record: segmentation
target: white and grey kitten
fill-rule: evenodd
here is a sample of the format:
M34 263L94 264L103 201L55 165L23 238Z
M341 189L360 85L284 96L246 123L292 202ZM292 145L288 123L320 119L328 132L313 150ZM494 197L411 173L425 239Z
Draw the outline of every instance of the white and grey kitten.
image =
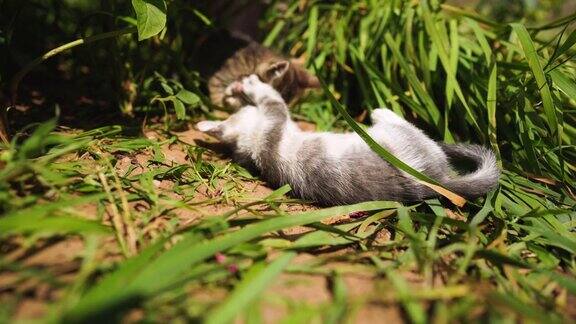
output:
M235 84L234 90L248 96L254 104L244 107L224 121L204 121L197 124L198 129L217 138L231 147L237 161L255 166L272 186L291 185L296 196L324 205L340 205L375 200L417 201L436 196L436 192L418 182L411 176L397 169L374 153L356 133L311 133L301 131L290 118L288 109L280 94L270 86L260 81L257 76L252 75ZM442 183L447 188L467 198L472 198L483 195L497 184L500 173L493 152L479 145L440 145L427 136L423 132L388 109L375 109L371 115L374 125L367 130L374 139L397 157L415 169ZM475 171L461 176L452 169L448 158L457 157L469 160L476 164Z

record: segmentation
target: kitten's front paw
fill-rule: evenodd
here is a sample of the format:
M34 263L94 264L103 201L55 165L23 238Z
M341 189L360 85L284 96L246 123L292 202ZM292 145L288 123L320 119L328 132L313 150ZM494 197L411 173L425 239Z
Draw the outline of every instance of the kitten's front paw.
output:
M237 81L236 81L229 85L231 94L235 95L239 95L243 93L243 85L241 82Z
M245 103L242 99L243 91L243 87L241 81L236 81L226 86L224 93L224 97L222 101L225 107L231 108L236 111L240 109Z
M223 125L224 125L222 121L201 121L196 124L196 129L202 132L215 137L219 138L222 136L223 132Z
M244 94L245 94L256 103L257 103L267 98L277 99L281 99L281 97L276 90L274 90L271 86L267 84L262 82L257 76L253 74L243 79L241 87Z

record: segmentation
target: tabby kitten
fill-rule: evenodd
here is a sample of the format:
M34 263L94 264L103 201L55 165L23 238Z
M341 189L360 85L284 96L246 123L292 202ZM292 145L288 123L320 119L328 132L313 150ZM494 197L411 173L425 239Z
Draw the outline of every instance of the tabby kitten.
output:
M287 59L275 53L269 49L255 42L251 42L248 46L237 51L233 56L226 60L222 67L208 80L208 87L211 99L214 104L236 110L249 103L241 94L233 93L231 86L235 81L239 81L244 77L254 74L262 81L271 85L276 91L280 93L285 102L292 104L300 98L307 89L320 87L318 79L292 60Z
M252 75L232 85L233 92L241 92L248 96L254 105L247 105L224 121L204 121L197 124L198 129L217 138L231 147L237 161L257 168L265 179L273 186L290 184L295 195L322 205L341 205L373 200L418 201L437 196L437 193L379 157L356 133L310 133L301 131L291 119L286 105L280 94L267 84L261 82L257 76ZM481 146L465 144L450 145L438 144L417 128L388 109L375 109L371 115L374 125L366 130L376 141L413 168L439 181L448 189L468 198L481 196L497 185L500 173L493 152ZM454 156L474 162L476 169L469 173L461 175L454 171L449 161Z

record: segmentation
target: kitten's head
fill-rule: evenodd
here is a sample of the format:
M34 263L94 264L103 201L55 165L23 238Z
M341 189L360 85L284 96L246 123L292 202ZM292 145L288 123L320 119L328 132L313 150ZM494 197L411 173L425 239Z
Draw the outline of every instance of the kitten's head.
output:
M287 60L280 58L265 61L258 65L256 73L260 79L262 81L269 84L280 93L285 101L289 104L293 103L301 97L307 89L319 88L320 84L318 78L310 73L293 60Z
M240 96L233 94L230 90L230 86L233 82L238 81L251 74L256 74L261 81L269 84L281 94L286 103L292 104L298 100L304 94L307 89L319 88L320 84L317 78L306 70L297 61L287 59L256 43L252 43L247 47L239 51L225 63L223 67L210 79L208 85L213 103L231 108L231 109L236 110L247 104L246 100Z

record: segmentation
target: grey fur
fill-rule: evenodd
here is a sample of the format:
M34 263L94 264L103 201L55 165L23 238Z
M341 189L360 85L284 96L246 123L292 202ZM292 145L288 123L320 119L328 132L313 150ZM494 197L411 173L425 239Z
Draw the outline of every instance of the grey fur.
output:
M475 198L483 195L490 190L496 187L500 176L500 171L496 165L496 157L492 151L482 146L473 144L452 144L438 143L451 161L456 162L462 159L472 161L475 165L475 171L462 175L448 178L445 182L447 188L469 199Z

